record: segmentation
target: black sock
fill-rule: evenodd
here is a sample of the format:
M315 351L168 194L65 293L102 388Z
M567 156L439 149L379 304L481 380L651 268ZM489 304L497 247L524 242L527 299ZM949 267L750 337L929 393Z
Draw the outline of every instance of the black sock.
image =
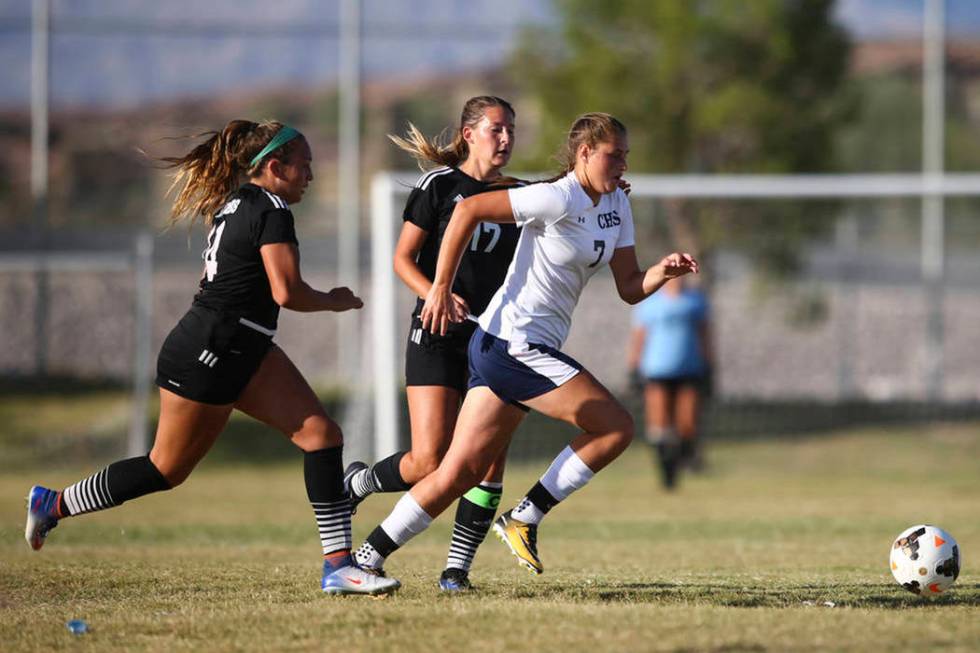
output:
M661 471L661 476L662 482L665 488L671 489L675 487L677 483L678 471L680 460L680 445L676 442L663 440L656 445L656 449Z
M691 461L696 455L697 442L695 437L685 437L680 440L679 455L682 461L687 462Z
M304 476L308 497L315 513L324 555L344 551L351 551L351 515L350 502L344 491L343 478L342 446L338 446L304 453Z
M552 508L560 502L559 500L554 498L543 485L538 481L527 494L527 499L537 507L543 514L547 514Z
M446 565L447 568L456 568L468 571L478 548L485 538L490 527L502 494L502 488L497 484L482 484L472 489L459 499L456 512L451 544Z
M379 492L403 492L413 487L402 478L399 470L400 460L409 452L396 452L396 453L374 464L370 471L374 479L375 486Z
M170 489L170 485L146 455L114 462L101 471L68 487L62 492L58 509L62 516L76 515L105 509L120 505L126 501L151 493Z
M399 547L384 530L379 524L371 533L354 555L356 562L363 567L378 569L382 568L387 557L396 551Z

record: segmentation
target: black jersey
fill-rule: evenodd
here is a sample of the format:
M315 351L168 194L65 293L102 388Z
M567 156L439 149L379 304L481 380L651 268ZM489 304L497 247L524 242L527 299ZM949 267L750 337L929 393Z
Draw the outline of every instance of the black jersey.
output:
M418 180L407 201L403 218L429 233L420 251L417 262L420 270L429 280L434 279L437 259L443 236L456 203L469 196L503 187L477 180L454 167L440 167L425 174ZM515 224L503 224L484 222L477 226L461 260L452 291L466 300L472 313L477 316L482 313L504 280L518 241L520 230ZM419 313L425 300L419 299L415 311ZM460 328L454 324L450 328Z
M223 207L214 218L203 255L205 262L205 273L200 282L200 289L194 299L193 305L227 313L239 318L244 318L272 331L276 329L279 307L273 299L269 282L259 250L262 245L277 243L298 243L295 232L294 218L283 199L249 182L230 195Z

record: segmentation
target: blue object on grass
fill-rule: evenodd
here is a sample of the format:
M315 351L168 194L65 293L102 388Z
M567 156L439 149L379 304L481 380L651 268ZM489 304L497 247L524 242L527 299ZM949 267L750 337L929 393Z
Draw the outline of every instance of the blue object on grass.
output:
M75 619L67 622L66 625L69 631L75 635L79 635L84 634L88 632L88 625L86 621L79 619Z

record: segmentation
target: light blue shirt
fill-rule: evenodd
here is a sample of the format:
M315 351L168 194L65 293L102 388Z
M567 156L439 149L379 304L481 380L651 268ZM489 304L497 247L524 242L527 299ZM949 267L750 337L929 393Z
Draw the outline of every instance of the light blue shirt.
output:
M646 378L661 379L700 376L705 373L706 367L701 340L702 326L708 318L708 305L706 297L700 290L685 288L679 295L671 295L661 290L647 298L634 309L633 320L635 326L642 327L645 331L644 343L639 366L640 373Z

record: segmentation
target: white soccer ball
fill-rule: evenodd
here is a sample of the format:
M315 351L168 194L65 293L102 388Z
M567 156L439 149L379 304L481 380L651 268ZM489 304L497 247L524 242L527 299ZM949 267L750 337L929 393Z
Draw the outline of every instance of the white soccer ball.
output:
M917 525L907 529L900 534L893 543L890 554L890 564L893 576L899 584L909 591L921 596L932 597L938 596L950 588L958 577L960 569L960 561L959 548L954 538L947 532L937 527L929 525Z

